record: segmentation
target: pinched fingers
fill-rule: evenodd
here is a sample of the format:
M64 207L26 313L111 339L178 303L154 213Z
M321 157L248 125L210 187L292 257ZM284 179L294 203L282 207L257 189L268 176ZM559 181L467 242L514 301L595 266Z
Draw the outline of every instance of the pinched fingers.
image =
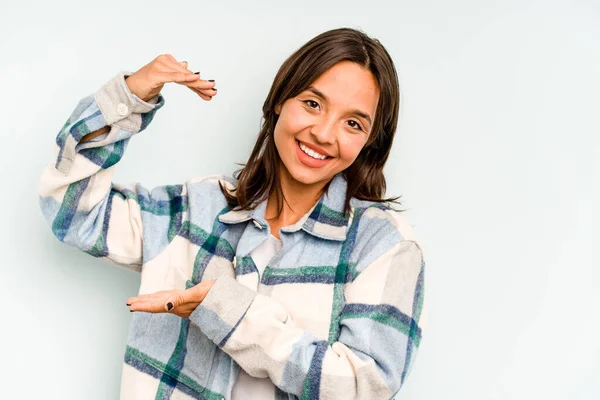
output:
M188 64L187 61L178 62L172 57L165 60L173 70L185 74L194 74L198 79L183 80L174 82L186 86L191 90L198 94L202 99L209 101L217 94L216 84L214 80L205 80L199 79L200 73L198 72L194 73L187 68Z
M199 79L195 81L180 83L186 86L190 89L198 94L205 100L209 100L218 93L216 87L215 89L216 83L212 80L205 80Z
M199 76L191 72L175 71L170 71L166 72L161 72L157 73L158 77L164 82L172 82L182 84L193 82L199 80Z
M217 91L217 89L209 89L203 90L192 87L188 85L188 86L192 91L196 92L199 96L205 100L209 101L216 95Z
M161 84L172 82L179 83L191 82L199 79L199 76L190 71L186 68L183 68L180 63L175 60L174 57L169 54L163 54L155 59L150 65L149 74L151 74L153 80Z

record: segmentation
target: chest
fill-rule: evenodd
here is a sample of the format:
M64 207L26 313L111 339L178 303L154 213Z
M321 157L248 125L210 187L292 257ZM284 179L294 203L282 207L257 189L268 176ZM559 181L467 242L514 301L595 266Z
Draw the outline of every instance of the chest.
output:
M292 318L299 327L308 331L321 340L327 340L332 322L336 320L343 305L343 280L336 281L336 276L345 276L349 260L345 256L343 243L310 237L305 232L297 232L292 235L282 234L280 247L269 246L268 238L247 255L240 254L240 260L236 255L235 262L236 280L259 293L272 298L286 308Z
M323 239L309 234L300 229L294 232L281 232L279 245L268 244L269 232L267 228L248 220L248 224L241 224L210 232L194 232L177 237L169 247L169 287L185 288L209 279L216 279L222 275L232 276L241 284L262 295L270 297L284 306L298 327L307 330L321 340L327 340L330 335L330 327L339 315L344 303L343 290L346 276L351 265L349 258L351 250L348 242Z
M256 225L250 222L237 232L233 228L223 232L217 237L207 237L202 240L181 240L179 244L173 243L171 247L171 267L181 279L187 281L187 286L225 274L232 276L241 284L262 295L270 297L285 307L297 326L308 331L323 341L328 339L332 322L338 317L344 302L343 293L344 280L349 264L347 243L318 238L300 230L293 232L282 232L279 241L271 237L268 229Z

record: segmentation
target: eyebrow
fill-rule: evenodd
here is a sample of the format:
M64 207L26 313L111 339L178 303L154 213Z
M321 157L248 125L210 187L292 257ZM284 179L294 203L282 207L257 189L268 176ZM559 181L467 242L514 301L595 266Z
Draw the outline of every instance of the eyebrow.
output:
M372 125L372 120L369 114L366 113L358 109L354 109L350 111L350 112L359 116L365 119L369 122L369 125ZM321 97L324 101L329 102L329 99L320 91L312 86L308 86L307 90L312 92L319 97Z

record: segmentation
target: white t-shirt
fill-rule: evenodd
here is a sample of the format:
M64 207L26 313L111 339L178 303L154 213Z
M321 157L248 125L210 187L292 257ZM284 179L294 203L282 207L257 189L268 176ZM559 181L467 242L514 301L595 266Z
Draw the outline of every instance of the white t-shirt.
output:
M241 368L239 374L232 390L232 400L267 400L275 398L275 386L269 378L256 378L249 375ZM280 250L282 245L281 241L271 234L268 238L255 249L250 254L259 272L259 281L265 268L274 255Z

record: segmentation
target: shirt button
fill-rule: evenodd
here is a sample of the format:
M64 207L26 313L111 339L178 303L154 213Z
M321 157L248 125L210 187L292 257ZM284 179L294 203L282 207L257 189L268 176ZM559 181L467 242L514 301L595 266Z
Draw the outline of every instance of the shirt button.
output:
M253 219L254 224L257 228L261 229L263 228L261 224L258 221L254 220Z
M117 106L117 113L121 116L126 116L128 113L128 107L127 105L123 103L119 103Z

